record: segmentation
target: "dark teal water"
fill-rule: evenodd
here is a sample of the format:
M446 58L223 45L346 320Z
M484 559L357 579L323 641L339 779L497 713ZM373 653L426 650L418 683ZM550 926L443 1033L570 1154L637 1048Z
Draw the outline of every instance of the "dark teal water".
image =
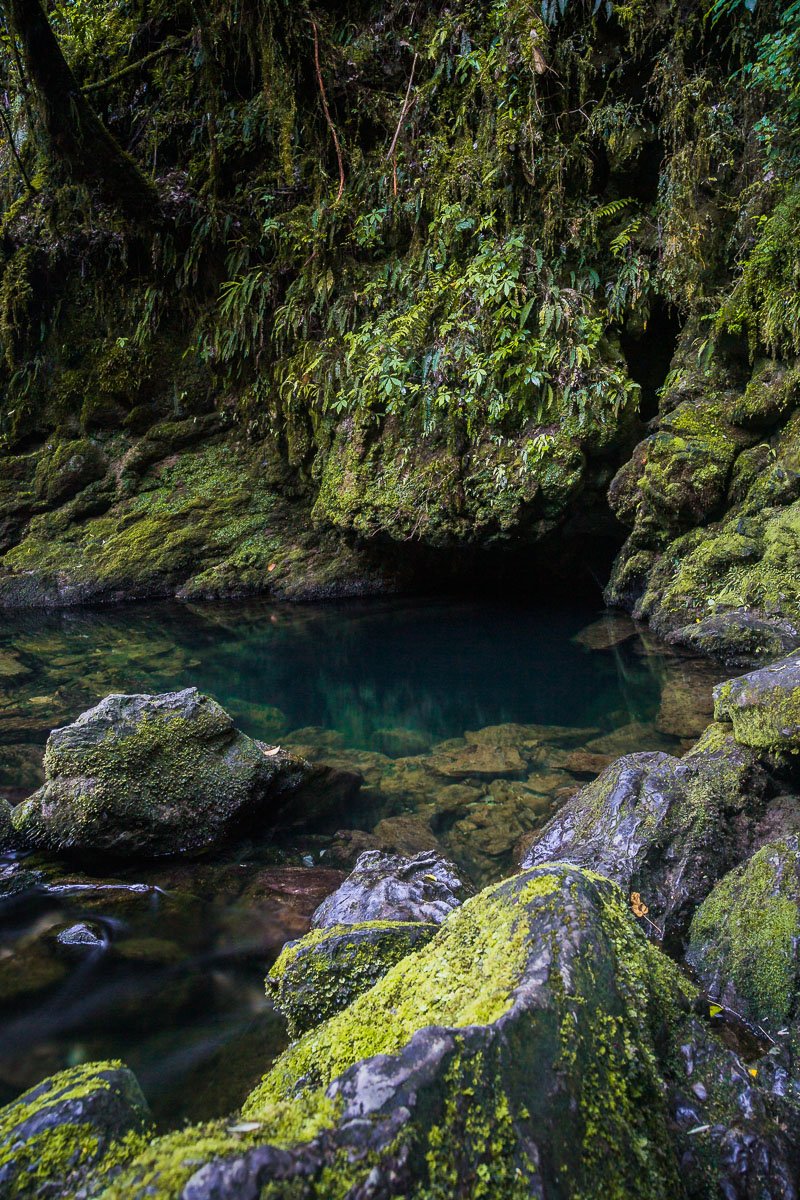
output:
M0 675L0 737L3 742L41 741L55 722L70 720L110 691L160 691L191 685L208 692L232 712L245 732L262 737L310 725L340 731L348 746L376 749L376 731L388 728L420 729L436 740L459 736L467 729L508 722L613 726L627 720L651 720L658 708L664 674L662 658L633 637L611 651L592 653L572 639L600 614L582 608L550 610L502 604L373 602L343 606L278 608L259 604L198 609L165 605L60 614L4 615L0 622L0 648L13 654L21 669L20 675ZM286 719L276 721L275 707Z
M436 743L493 726L578 727L569 745L599 745L610 756L632 749L679 747L675 695L693 697L692 669L625 620L578 607L541 608L499 603L380 601L327 607L277 607L262 603L196 608L154 604L117 610L2 615L0 619L0 790L15 802L38 786L46 734L111 692L162 691L193 685L213 695L250 735L301 747L315 758L349 762L368 776L364 804L280 839L233 846L205 862L180 864L49 863L10 857L0 863L0 1103L66 1064L117 1055L135 1068L157 1113L167 1124L219 1114L237 1105L284 1042L283 1026L264 996L263 976L285 940L303 934L312 911L339 878L329 867L331 836L339 827L401 835L434 837L478 883L513 869L518 837L538 826L589 774L566 757L559 731L542 730L542 756L515 781L464 778L468 800L462 813L440 816L436 791L454 781L436 777ZM78 920L88 922L101 941L90 950L64 950L57 935ZM481 735L491 750L518 735L509 729Z

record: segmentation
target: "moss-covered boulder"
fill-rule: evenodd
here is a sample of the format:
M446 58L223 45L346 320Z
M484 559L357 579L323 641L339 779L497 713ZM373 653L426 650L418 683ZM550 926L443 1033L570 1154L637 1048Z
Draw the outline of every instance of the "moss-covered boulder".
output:
M288 1049L249 1098L238 1120L185 1130L156 1140L109 1185L97 1189L104 1200L218 1200L401 1196L414 1200L450 1197L575 1200L615 1197L643 1200L791 1195L795 1183L788 1137L769 1113L769 1094L731 1051L722 1047L692 1013L694 987L638 930L622 893L610 881L560 863L533 869L486 890L451 914L431 942L395 965L369 991ZM756 1177L762 1192L740 1190L740 1181Z
M689 324L683 334L655 430L634 452L612 483L608 498L620 520L632 530L614 566L606 592L607 600L650 622L659 633L737 666L766 660L800 645L800 588L796 566L800 544L800 415L797 411L797 367L775 361L756 363L748 381L733 362L699 369L692 343L698 332Z
M102 478L108 468L108 461L100 446L89 438L56 443L47 449L38 460L34 480L34 487L37 497L48 505L56 505L69 499L91 483Z
M356 925L338 925L331 928L313 930L299 941L287 944L267 976L267 991L286 1018L290 1035L296 1037L345 1008L358 996L365 992L397 962L428 942L437 931L437 924L400 921L371 921Z
M439 924L457 907L468 893L455 868L432 850L409 858L369 849L360 855L351 874L333 894L326 898L316 911L312 920L313 928L329 928L339 925L353 925L379 921L396 921Z
M94 1063L66 1070L41 1082L0 1111L0 1194L7 1200L56 1200L76 1194L91 1169L101 1165L107 1179L143 1146L145 1131L149 1123L149 1110L134 1076L120 1062Z
M285 816L313 772L308 762L244 736L217 702L193 689L159 695L110 695L70 725L51 732L45 756L46 783L12 813L16 835L29 845L52 851L101 851L115 855L163 856L204 850L224 839L245 822L271 828Z
M684 760L657 751L622 756L563 806L532 844L522 860L524 868L561 859L598 871L616 881L627 893L638 892L649 908L650 928L670 940L681 937L695 906L705 897L718 879L748 853L756 825L765 808L768 780L754 753L737 745L724 726L711 726Z
M751 859L724 877L694 914L685 958L710 995L754 1024L766 1025L773 1035L793 1027L800 1005L800 839L797 835L763 846Z
M750 673L722 683L714 691L715 715L718 720L728 720L732 723L735 739L742 744L762 750L779 750L796 751L800 749L800 654L794 654Z

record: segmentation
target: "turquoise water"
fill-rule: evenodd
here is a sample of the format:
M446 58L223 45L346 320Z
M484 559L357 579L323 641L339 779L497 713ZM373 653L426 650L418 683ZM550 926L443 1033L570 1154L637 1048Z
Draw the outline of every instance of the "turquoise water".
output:
M572 639L599 614L579 608L556 611L500 604L375 602L342 606L277 608L258 604L197 609L163 605L116 610L4 616L0 622L0 650L12 655L20 674L0 674L0 739L7 744L22 740L41 744L53 723L68 721L110 691L159 691L193 685L216 696L248 734L264 736L311 725L339 731L349 746L376 749L376 731L390 727L422 730L436 740L462 735L463 730L507 722L611 726L628 720L648 720L657 712L664 668L659 653L647 653L639 639L620 644L613 652L592 653ZM281 710L285 719L276 723L273 708Z
M566 797L619 752L655 748L675 750L707 719L708 670L676 657L627 620L580 607L540 608L500 603L376 601L327 607L279 607L262 603L191 608L163 604L99 611L5 614L0 621L0 790L14 802L38 786L46 734L113 691L163 691L193 685L213 695L248 733L363 772L365 782L359 802L272 839L245 842L197 863L50 863L12 855L0 863L0 978L0 1103L67 1063L119 1055L135 1069L160 1119L168 1124L220 1114L236 1106L285 1042L283 1026L264 995L263 976L285 940L303 934L311 913L349 865L336 834L343 829L405 851L435 843L479 884L513 870L520 842L542 824ZM89 926L93 944L64 947L58 936L79 921ZM465 763L477 743L484 757L479 773ZM507 750L525 756L508 770Z

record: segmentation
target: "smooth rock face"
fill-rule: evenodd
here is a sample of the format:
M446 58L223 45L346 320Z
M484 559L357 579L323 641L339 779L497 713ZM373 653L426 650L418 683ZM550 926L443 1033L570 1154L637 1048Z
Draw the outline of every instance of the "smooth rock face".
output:
M744 745L769 750L800 750L800 654L793 654L769 665L721 684L714 691L716 720L726 719L732 722L735 738Z
M720 1194L735 1200L777 1200L797 1194L789 1113L773 1120L771 1080L763 1084L691 1014L694 986L637 930L623 894L609 882L562 863L528 871L482 892L450 915L430 944L402 960L344 1011L305 1035L284 1053L246 1103L238 1126L185 1131L157 1140L126 1168L106 1197L115 1200L276 1200L287 1197L427 1200L444 1196L478 1200L596 1200L609 1196L643 1200L706 1200Z
M461 902L466 893L462 882L452 865L433 852L427 852L410 859L367 850L359 856L353 871L339 888L320 905L312 920L312 928L329 928L336 925L353 925L371 921L402 921L440 924Z
M437 924L399 921L374 921L358 925L335 926L330 929L314 930L298 941L287 944L267 976L267 991L287 1020L290 1036L296 1037L347 1007L356 997L366 991L396 963L428 942L437 931Z
M93 1063L64 1071L43 1081L0 1111L0 1194L7 1200L50 1198L57 1200L78 1188L91 1168L97 1166L115 1143L128 1134L142 1134L149 1123L149 1110L134 1075L119 1063ZM128 1152L133 1154L138 1147L134 1142Z
M650 919L666 938L681 937L692 911L724 873L744 858L765 803L767 779L752 753L736 745L720 726L713 726L684 760L657 752L625 755L566 803L534 841L522 859L523 868L564 860L597 871L618 883L628 892L638 891L650 910Z
M691 925L686 960L710 995L751 1022L766 1027L781 1045L780 1031L788 1032L795 1023L800 1002L800 837L796 835L764 846L742 866L725 876L695 913Z
M113 855L165 856L206 849L221 841L239 824L275 825L290 808L297 791L314 773L309 764L277 748L269 748L236 730L230 717L215 701L193 689L159 695L110 695L70 725L51 732L45 755L46 784L13 812L15 832L29 845L52 851L103 851Z

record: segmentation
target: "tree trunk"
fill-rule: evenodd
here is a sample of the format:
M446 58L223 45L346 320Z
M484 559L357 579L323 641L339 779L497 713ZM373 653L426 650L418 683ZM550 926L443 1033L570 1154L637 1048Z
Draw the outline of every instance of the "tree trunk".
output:
M10 25L10 32L18 41L52 156L60 161L74 180L96 185L105 199L133 217L144 218L154 213L157 203L157 191L106 129L83 95L54 35L40 0L0 0Z

